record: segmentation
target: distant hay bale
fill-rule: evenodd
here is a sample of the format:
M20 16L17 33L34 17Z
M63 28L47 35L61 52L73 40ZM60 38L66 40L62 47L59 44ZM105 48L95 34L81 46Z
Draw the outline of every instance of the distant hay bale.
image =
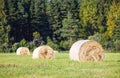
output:
M49 59L54 58L56 53L55 52L50 46L44 45L42 46L40 46L36 48L33 52L32 58L35 59L39 59L37 58L44 59Z
M16 52L17 55L30 55L30 52L28 48L26 47L19 47Z
M75 42L71 47L69 52L69 56L71 60L78 61L102 61L104 58L104 51L102 47L98 42L91 40L82 40Z

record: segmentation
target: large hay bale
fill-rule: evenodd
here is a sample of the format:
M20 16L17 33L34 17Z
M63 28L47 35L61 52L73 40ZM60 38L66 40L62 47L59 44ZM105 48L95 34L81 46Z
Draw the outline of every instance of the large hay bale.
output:
M17 55L30 55L30 52L28 48L26 47L19 47L16 52Z
M55 57L55 52L50 46L44 45L42 46L40 46L36 48L33 52L32 58L35 59L39 59L37 58L44 59L50 59Z
M98 42L91 40L82 40L75 42L71 47L69 52L69 56L71 60L78 61L102 61L104 58L104 51L102 47Z

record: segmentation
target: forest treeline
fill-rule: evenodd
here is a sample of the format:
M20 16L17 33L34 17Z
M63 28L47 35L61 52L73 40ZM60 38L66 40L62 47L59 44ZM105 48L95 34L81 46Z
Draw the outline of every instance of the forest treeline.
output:
M0 0L0 52L13 52L20 46L26 46L32 49L37 46L33 41L34 39L35 38L39 40L39 45L41 44L45 44L49 45L58 50L69 50L70 47L75 41L85 39L90 39L95 40L101 43L104 48L104 49L111 50L120 50L120 0Z

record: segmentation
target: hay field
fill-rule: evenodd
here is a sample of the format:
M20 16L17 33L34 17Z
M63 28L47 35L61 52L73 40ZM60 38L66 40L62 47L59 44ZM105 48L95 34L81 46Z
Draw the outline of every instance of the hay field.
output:
M22 55L23 56L18 56L14 53L8 54L10 53L6 54L1 53L0 56L0 78L120 78L120 53L105 53L105 60L102 62L82 62L70 61L69 58L69 53L67 52L65 53L58 53L58 54L55 59L41 59L43 60L37 59L32 59L32 55L28 56Z

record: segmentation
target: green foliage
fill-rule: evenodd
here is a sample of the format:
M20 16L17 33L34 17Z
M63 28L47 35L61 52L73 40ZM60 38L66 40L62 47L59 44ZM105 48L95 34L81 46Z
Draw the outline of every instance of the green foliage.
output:
M3 43L0 47L0 54L1 52L6 53L10 52L11 48L10 50L8 43Z
M12 46L12 51L15 52L16 52L16 51L20 46L20 44L18 43L14 43Z
M79 35L80 31L79 27L80 29L80 27L78 23L78 20L77 19L73 19L73 15L69 12L68 11L67 18L63 19L62 23L63 27L61 29L61 37L66 40L72 39L73 40L74 40L80 37L80 33ZM78 31L78 29L79 29L79 30Z
M19 44L19 45L23 47L27 46L27 41L24 39L22 39Z
M49 21L51 29L52 29L52 33L53 35L51 36L54 36L56 40L60 41L61 40L60 33L60 29L62 26L62 16L60 8L61 8L61 4L60 0L51 0L50 3L50 8L51 6L50 10L51 9Z
M51 40L48 36L47 40L47 44L45 45L49 45L51 47L55 50L59 50L59 47L56 42L55 44L55 41Z
M116 25L113 31L113 35L112 38L114 46L115 51L119 51L120 49L120 19L117 19L115 23Z
M63 50L69 50L70 46L70 45L69 41L61 41L60 45L60 49Z
M114 51L114 45L112 40L107 40L109 41L104 41L104 42L103 46L105 50L108 50L112 52Z
M107 19L107 25L108 27L107 28L108 36L112 37L114 32L113 32L116 25L116 23L115 25L116 20L120 18L120 2L118 2L114 0L113 1L110 7L110 11L108 12Z
M51 31L49 27L48 17L47 12L47 8L46 10L47 6L47 0L31 0L30 13L30 19L31 17L30 23L31 27L31 31L34 32L38 31L41 35L43 37L44 41L46 40L48 35L51 35Z
M27 47L27 45L28 45L26 40L24 39L21 40L21 41L13 44L12 47L12 52L16 52L16 50L20 47Z
M97 33L101 33L101 34L105 32L106 30L106 23L105 25L106 21L105 11L106 12L104 9L107 7L105 5L107 4L103 1L99 0L88 0L90 1L85 0L81 3L80 8L80 14L79 14L81 21L80 19L80 23L81 23L84 30L84 34L85 36L89 36Z
M22 39L26 39L26 42L32 42L34 38L35 37L39 37L40 41L42 42L42 40L46 44L52 44L56 49L62 49L67 50L72 43L80 39L86 39L90 36L90 39L94 39L101 42L102 45L106 46L105 48L110 45L114 45L114 41L119 40L119 23L116 23L120 17L120 1L118 0L0 0L0 45L6 47L4 50L10 49L12 43L13 44L17 42L22 44L19 45L22 45L27 44L24 46L28 46L28 43L22 43ZM47 39L47 37L50 37L51 39L50 43ZM32 43L29 44L34 47L34 45L32 45ZM37 33L34 36L33 33ZM110 47L113 49L116 47ZM1 48L1 52L2 50L4 48ZM98 37L102 36L101 37L101 38Z
M33 32L33 37L39 39L41 42L42 38L39 32Z
M93 36L89 36L88 39L90 40L94 40L98 42L102 42L102 34L98 33L94 34Z
M114 44L114 48L116 52L119 51L120 51L120 40L115 40L113 44Z
M6 15L4 11L4 0L1 0L0 3L0 52L9 52L10 50L9 46L10 48L9 42L10 38L9 37L10 28L11 28L8 24L6 19Z
M113 31L113 34L112 39L115 40L120 40L120 19L117 19L115 23L116 25Z
M33 51L36 47L36 46L33 42L29 42L28 41L27 46L32 53Z
M80 26L77 19L74 19L74 18L71 12L69 11L68 10L67 18L63 19L62 24L63 25L61 29L60 28L61 35L62 41L61 39L60 45L61 49L66 50L68 50L74 41L76 41L79 37L80 39L80 34L81 36L80 32L81 28L80 30Z
M1 0L0 3L0 20L3 16L3 12L4 6L4 0Z
M12 46L12 49L11 47L12 52L16 52L16 50L20 47L28 47L31 52L36 48L36 45L32 42L26 42L26 40L24 39L22 40L18 43L14 43Z

